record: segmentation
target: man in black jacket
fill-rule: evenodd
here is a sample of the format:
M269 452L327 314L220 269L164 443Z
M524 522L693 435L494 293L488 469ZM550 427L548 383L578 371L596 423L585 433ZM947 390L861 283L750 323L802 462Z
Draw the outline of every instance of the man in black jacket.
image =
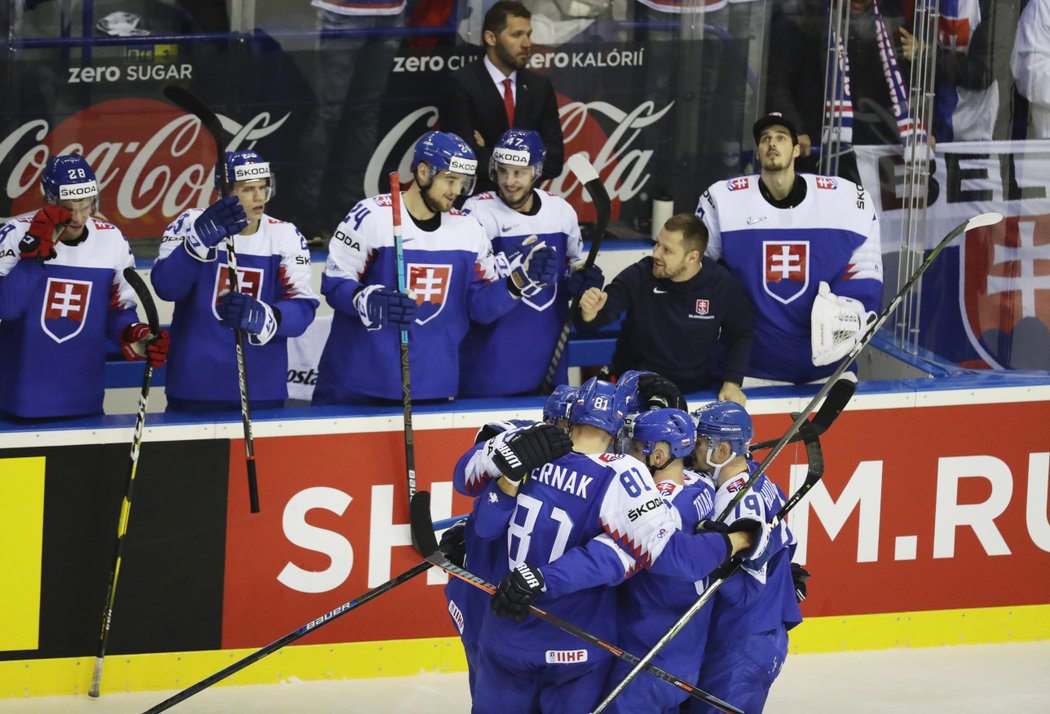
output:
M725 344L725 357L717 399L745 404L746 399L740 387L749 362L753 335L752 305L742 285L721 265L703 257L707 241L707 229L695 215L679 214L668 219L660 233L652 255L624 269L605 289L591 288L581 296L577 326L582 329L595 329L613 322L626 312L613 357L612 371L615 375L631 369L654 371L671 380L685 393L712 388L718 379L712 368L714 349L720 338Z
M525 68L531 53L531 13L519 0L498 0L486 13L483 26L484 57L450 74L439 99L439 113L442 130L454 133L466 140L473 150L481 167L488 167L493 148L504 132L511 128L534 130L540 133L547 152L539 182L560 175L563 166L564 142L554 90L548 78ZM496 189L485 171L478 174L476 193Z

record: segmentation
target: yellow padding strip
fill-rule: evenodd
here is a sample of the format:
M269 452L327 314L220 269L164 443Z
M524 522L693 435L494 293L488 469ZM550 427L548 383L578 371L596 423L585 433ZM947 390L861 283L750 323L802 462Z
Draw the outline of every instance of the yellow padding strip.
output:
M431 638L425 639L287 647L256 662L215 686L232 685L271 684L294 678L304 680L348 679L414 675L423 672L449 672L466 670L465 656L458 638ZM254 649L130 655L111 655L106 657L101 688L103 693L158 690L183 689L252 653ZM0 662L0 698L86 694L90 681L94 657Z
M910 647L931 647L947 645L984 644L1046 640L1050 639L1050 605L1025 606L914 612L807 619L790 633L790 652L800 654Z

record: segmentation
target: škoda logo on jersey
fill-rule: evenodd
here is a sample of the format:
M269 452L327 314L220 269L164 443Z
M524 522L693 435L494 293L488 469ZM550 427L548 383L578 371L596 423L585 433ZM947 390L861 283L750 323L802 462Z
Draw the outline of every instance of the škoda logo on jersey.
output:
M453 266L448 264L431 264L409 263L405 267L408 274L408 287L414 294L418 306L416 324L425 324L439 315L444 308L448 295L453 274Z
M787 304L804 294L809 284L809 243L805 241L763 241L763 287L765 292L781 303Z
M92 287L92 283L88 281L54 278L48 278L41 314L41 325L44 332L57 343L62 343L74 337L81 332L86 320Z

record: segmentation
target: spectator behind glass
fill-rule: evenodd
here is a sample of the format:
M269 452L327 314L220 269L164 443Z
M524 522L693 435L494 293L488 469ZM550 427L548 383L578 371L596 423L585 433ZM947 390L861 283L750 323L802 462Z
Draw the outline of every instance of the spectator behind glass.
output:
M719 398L743 404L746 398L740 389L751 352L753 314L751 302L739 281L713 259L703 258L709 235L701 220L691 214L677 214L666 221L651 255L626 268L602 290L590 287L580 298L579 329L596 329L613 322L626 312L613 356L612 374L621 375L628 370L651 370L670 379L685 393L718 386ZM726 355L721 375L714 368L715 348L720 339L725 341Z
M400 36L393 30L403 25L405 0L313 0L311 4L318 9L319 44L318 111L314 113L302 139L301 160L304 168L294 190L296 211L295 222L309 241L328 237L344 215L341 211L365 198L364 175L377 142L380 108L392 62L400 43Z
M1029 101L1029 122L1027 138L1032 139L1050 138L1050 0L1030 0L1021 16L1017 31L1015 46L1011 61L1011 67L1017 83L1018 92Z
M563 171L564 141L555 94L549 78L525 68L531 53L531 13L519 0L499 0L486 13L483 28L484 57L450 74L438 99L441 126L443 130L459 135L469 143L481 167L488 167L494 145L508 128L531 129L539 133L546 148L546 156L540 181L557 177ZM495 184L484 171L480 173L477 186L479 192L495 189Z
M817 156L810 149L822 143L821 135L827 50L829 46L825 0L799 0L795 2L775 3L769 35L767 110L780 112L797 127L800 152L797 163L797 171L811 173L817 170ZM899 144L899 137L890 94L876 36L877 26L873 8L875 0L849 0L846 4L850 13L848 45L849 70L848 76L853 112L852 144ZM879 2L890 36L898 37L896 30L900 25L899 8L892 2ZM850 152L841 157L840 175L859 183L854 154Z

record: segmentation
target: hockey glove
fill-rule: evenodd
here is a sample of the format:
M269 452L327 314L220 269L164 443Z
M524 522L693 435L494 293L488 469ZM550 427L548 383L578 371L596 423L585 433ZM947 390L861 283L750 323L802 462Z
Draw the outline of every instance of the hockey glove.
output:
M791 562L791 569L792 576L797 602L801 604L807 598L807 582L811 575L804 567L797 563Z
M527 297L532 297L557 280L563 265L555 249L546 246L545 242L536 243L537 237L531 236L523 241L522 248L523 252L531 246L527 256L523 259L518 267L513 270L509 279L509 284L512 294Z
M193 226L196 236L188 236L189 246L198 255L215 246L224 238L228 236L237 235L247 227L246 214L237 196L228 196L216 202L203 211L197 218ZM201 251L195 243L195 239L199 241L205 250Z
M578 298L591 287L600 289L604 284L604 276L600 267L593 265L587 268L581 267L573 271L568 278L565 284L566 291L570 298Z
M60 232L72 219L72 214L68 209L55 205L46 205L33 216L27 235L19 242L20 257L26 259L35 259L42 263L56 258L55 242Z
M513 433L502 443L496 447L491 458L498 471L512 481L519 482L535 468L569 453L572 449L572 443L568 436L554 425L540 424Z
M658 374L651 372L643 372L638 379L638 390L639 402L647 410L662 408L673 408L688 411L688 406L681 392L673 382Z
M409 296L395 290L388 289L383 285L370 285L360 290L355 296L353 302L364 325L370 329L380 329L388 324L407 330L413 323L418 307L416 301Z
M728 533L742 532L751 535L751 545L738 552L737 556L744 561L755 561L761 557L767 548L769 540L769 528L767 523L751 518L741 518L729 524ZM745 562L745 566L749 565Z
M812 361L815 366L829 365L839 361L849 353L863 335L870 321L875 318L875 314L867 311L861 302L853 298L832 294L828 283L821 280L811 313L811 343Z
M123 355L127 361L135 361L148 359L151 368L161 368L166 362L170 346L170 336L167 330L161 329L158 335L153 335L148 324L144 323L134 323L125 327L121 334L120 342Z
M502 580L493 596L491 603L492 610L498 615L512 618L517 622L523 622L529 613L529 607L536 598L545 590L544 578L539 570L525 563L521 563L515 568Z
M273 338L280 323L280 311L241 292L229 292L221 295L216 306L220 321L223 325L232 329L243 329L248 333L250 343L257 345L265 345Z
M441 551L449 561L460 568L464 567L465 557L465 532L466 518L459 521L445 531L442 535L439 547Z

